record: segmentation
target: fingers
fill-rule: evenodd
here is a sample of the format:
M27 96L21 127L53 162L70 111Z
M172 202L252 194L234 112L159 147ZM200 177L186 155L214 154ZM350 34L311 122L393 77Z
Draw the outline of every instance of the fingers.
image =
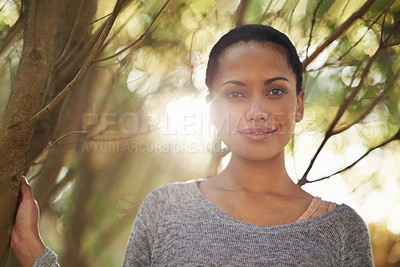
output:
M21 183L20 186L21 197L21 201L28 200L32 200L34 199L32 190L29 184L28 183L28 179L27 181L26 177L22 177Z

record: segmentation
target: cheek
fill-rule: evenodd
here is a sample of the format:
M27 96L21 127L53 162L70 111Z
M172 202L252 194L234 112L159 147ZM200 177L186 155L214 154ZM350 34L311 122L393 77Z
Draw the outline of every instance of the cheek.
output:
M211 108L211 117L213 121L213 125L217 128L219 133L223 133L225 134L230 133L234 133L238 129L238 125L242 125L245 122L243 114L240 109L236 108L228 107L220 103L217 105L213 105Z
M281 110L280 113L276 113L271 119L270 123L275 124L278 129L279 135L292 135L294 132L296 121L296 114L294 110L292 109L288 109L286 110Z
M235 111L231 111L229 112L225 110L226 111L221 111L214 114L213 117L213 125L217 128L219 133L224 135L229 134L235 134L237 130L243 128L243 127L246 123L243 113Z
M295 122L296 118L296 114L295 109L296 103L292 102L286 102L276 106L275 107L270 113L270 120L271 120L279 124L285 124L293 122Z

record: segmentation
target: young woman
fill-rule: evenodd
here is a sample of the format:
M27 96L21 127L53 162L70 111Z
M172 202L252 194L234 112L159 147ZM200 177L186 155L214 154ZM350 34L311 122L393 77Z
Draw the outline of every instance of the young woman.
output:
M345 204L339 205L312 196L293 183L286 171L284 161L284 150L294 132L295 124L302 119L304 108L304 91L302 87L302 68L294 46L284 34L270 27L261 25L245 25L234 29L221 38L211 51L206 76L206 83L210 91L207 97L212 117L222 139L231 151L231 159L226 169L213 177L166 185L155 190L146 197L137 215L127 248L124 266L315 266L373 266L373 261L369 234L365 223L355 211ZM44 253L52 254L46 248Z

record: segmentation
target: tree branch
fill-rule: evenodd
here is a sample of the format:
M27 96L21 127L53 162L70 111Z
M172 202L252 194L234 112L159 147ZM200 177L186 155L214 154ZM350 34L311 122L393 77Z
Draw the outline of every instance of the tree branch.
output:
M30 119L29 122L30 124L34 124L44 117L48 113L71 91L76 84L83 76L90 66L94 61L94 57L97 55L101 48L111 29L114 22L115 22L116 18L119 13L123 0L117 0L112 15L108 19L106 24L103 30L91 51L80 69L76 75L60 93L47 105Z
M324 180L329 178L333 176L343 172L353 167L360 161L364 158L371 152L376 149L382 147L391 142L395 140L400 140L400 128L398 131L393 137L386 141L372 148L371 148L359 158L354 162L348 166L334 173L329 175L315 180L309 181L307 180L304 184L300 184L300 185L304 185L306 183L312 183Z
M379 14L376 19L369 24L368 27L363 35L345 52L337 59L335 60L336 62L341 60L342 59L362 41L370 29L376 24L379 19L384 13L385 12L383 12Z
M0 50L0 56L6 51L8 51L8 49L12 44L16 43L16 39L20 34L22 38L22 36L23 24L21 16L20 16L14 25L8 30L7 34L1 43Z
M399 30L400 26L400 21L396 23L393 28L383 42L381 42L385 48L388 47L389 41L397 30Z
M245 20L244 19L246 11L250 3L250 1L248 0L241 0L236 12L235 23L236 26L239 26L245 24Z
M66 43L65 44L63 49L58 59L55 64L56 65L58 65L60 63L67 52L71 44L73 38L72 38L74 33L77 28L77 27L79 20L80 15L82 10L83 4L82 0L79 4L77 12L77 14L75 14L74 22L72 30L69 33L69 35Z
M398 71L390 82L386 85L384 89L379 96L374 99L374 100L368 108L368 109L364 111L362 115L357 118L356 120L349 124L339 128L340 129L333 129L332 131L332 135L335 135L341 133L356 124L363 120L373 109L384 97L385 95L392 86L397 79L400 71Z
M127 24L132 17L134 17L139 10L139 7L144 4L142 3L137 7L135 9L128 17L124 22L120 24L119 28L113 31L113 35L108 38L104 43L103 45L103 49L108 46L109 43L116 38L116 37L122 30Z
M268 15L268 12L270 9L273 1L269 1L268 5L265 10L262 16L259 21L260 25L263 21L263 20L267 19Z
M361 89L365 81L368 74L373 63L377 58L381 51L383 51L383 47L381 44L377 50L374 55L370 58L361 76L361 80L357 86L347 98L345 98L339 109L328 130L325 135L323 140L312 159L307 169L297 184L302 185L308 182L307 176L314 164L316 159L328 140L333 134L333 130L349 106ZM349 86L350 87L351 83Z
M110 56L102 58L97 59L93 59L93 62L98 62L108 60L112 58L116 57L121 54L135 45L139 42L143 40L146 35L150 30L152 26L170 1L171 0L167 0L162 7L157 13L155 17L154 17L152 21L143 33L132 43L116 53Z
M382 21L381 30L380 42L382 43L383 42L384 30L383 32L385 24L386 16L389 10L390 6L392 6L394 2L394 0L392 0L386 7L384 11L384 16Z
M335 40L341 36L344 32L348 30L353 23L359 18L367 12L369 8L373 5L376 0L367 0L367 1L359 10L354 13L335 31L315 50L312 54L303 61L303 70L305 70L310 63L328 46Z
M291 9L288 21L289 21L289 29L290 31L290 27L292 26L292 20L294 12L298 5L300 1L298 0L296 0L296 1ZM289 2L287 0L285 4Z
M47 151L51 149L53 146L66 137L72 134L85 134L88 132L86 131L72 131L63 135L58 138L53 142L52 142L44 149L31 161L27 164L18 172L16 173L21 173L23 170L27 168L32 164L41 156Z
M391 47L395 46L400 45L400 41L396 41L398 42L389 43L385 46L387 47Z
M334 135L333 129L339 121L348 107L354 99L361 89L364 83L373 63L377 58L380 53L387 47L388 42L393 35L396 30L400 27L400 23L399 21L385 39L380 45L374 54L369 60L362 74L360 82L357 86L347 98L345 98L329 128L321 144L317 150L302 178L301 178L297 184L302 185L308 182L307 178L306 178L308 174L313 166L317 157L326 143L330 137Z
M91 25L108 17L112 15L112 11L111 13L109 13L88 23L84 23L77 25L74 27L67 29L56 32L58 33L63 33L77 30L78 29L83 27L87 27Z
M309 49L311 45L312 35L314 27L316 22L316 18L317 12L319 8L323 1L324 0L320 0L317 5L313 13L313 18L312 18L310 31L308 43L306 51L306 58L308 58L308 55Z

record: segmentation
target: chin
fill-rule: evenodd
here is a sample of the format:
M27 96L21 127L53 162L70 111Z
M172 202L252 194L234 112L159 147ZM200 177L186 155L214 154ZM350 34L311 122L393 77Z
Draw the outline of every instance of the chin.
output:
M284 148L282 149L266 149L262 150L254 149L252 150L244 149L236 151L235 149L231 149L232 155L233 156L234 155L247 160L252 161L267 161L277 159L283 153L284 155Z
M235 138L223 138L224 142L232 153L232 155L235 155L241 158L253 161L265 161L274 159L278 156L285 153L285 148L290 140L291 136L287 135L288 136L281 136L276 139L264 142L257 143L239 139Z

